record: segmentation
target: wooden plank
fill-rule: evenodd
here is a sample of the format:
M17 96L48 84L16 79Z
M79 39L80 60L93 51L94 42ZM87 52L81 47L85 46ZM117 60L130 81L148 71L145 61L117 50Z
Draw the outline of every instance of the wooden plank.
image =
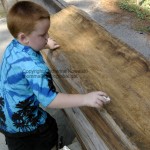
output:
M150 63L141 55L119 40L113 37L103 28L91 19L82 11L72 6L71 6L52 16L50 33L57 41L61 46L61 48L53 52L47 51L42 52L44 57L48 62L52 68L57 70L57 72L52 71L54 78L58 78L60 83L67 92L72 93L84 93L96 90L101 90L106 92L111 97L112 101L110 104L105 107L106 112L101 114L99 110L88 108L82 108L80 109L92 125L95 130L103 140L109 149L131 149L129 150L137 149L146 150L150 149L150 91L149 93L150 85Z

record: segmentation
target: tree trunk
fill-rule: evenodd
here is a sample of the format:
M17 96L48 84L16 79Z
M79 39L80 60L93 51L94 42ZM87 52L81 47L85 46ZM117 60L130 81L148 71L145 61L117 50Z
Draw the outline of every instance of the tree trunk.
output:
M9 11L8 10L8 7L7 0L1 0L1 3L3 7L5 12Z
M7 11L8 13L8 11L13 4L19 0L1 0L2 5L6 13Z
M139 0L136 0L136 4L139 5Z
M136 0L136 4L138 5L142 5L143 4L145 0Z

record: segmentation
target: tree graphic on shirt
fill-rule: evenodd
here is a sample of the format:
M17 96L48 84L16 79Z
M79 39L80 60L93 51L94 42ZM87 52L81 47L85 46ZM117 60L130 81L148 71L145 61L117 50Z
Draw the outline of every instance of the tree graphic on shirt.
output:
M48 85L51 91L55 92L56 90L54 84L53 86L53 82L52 77L50 72L47 72L45 76L47 77L48 81Z
M1 96L0 99L0 127L2 128L6 128L6 124L5 123L6 119L3 111L4 104L4 100Z
M25 100L20 102L16 105L16 108L19 108L20 110L13 114L12 118L14 126L17 128L19 128L19 131L28 132L26 131L31 131L30 127L37 127L37 126L39 123L39 119L40 119L42 115L41 111L39 111L37 107L38 107L33 104L33 100L29 100L31 99L29 98ZM34 114L38 113L37 114L37 115Z

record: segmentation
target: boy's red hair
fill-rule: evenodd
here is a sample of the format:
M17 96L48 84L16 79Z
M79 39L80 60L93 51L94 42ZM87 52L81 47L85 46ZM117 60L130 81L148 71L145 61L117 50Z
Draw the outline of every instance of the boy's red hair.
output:
M8 13L7 18L7 25L9 30L13 37L17 38L18 34L21 32L25 33L26 34L30 34L34 29L36 22L42 19L49 19L50 21L50 15L48 11L39 5L33 2L27 1L21 1L16 3L12 6L12 7Z

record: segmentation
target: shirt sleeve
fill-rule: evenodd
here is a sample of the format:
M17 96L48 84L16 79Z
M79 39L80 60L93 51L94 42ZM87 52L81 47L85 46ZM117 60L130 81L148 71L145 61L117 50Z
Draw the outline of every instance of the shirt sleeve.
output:
M25 77L27 80L29 84L29 87L33 92L36 96L38 101L45 107L46 107L54 100L58 93L56 90L54 85L53 82L51 74L47 66L46 65L42 65L42 67L40 67L34 64L30 64L32 65L32 68L30 67L31 66L27 67L32 69L25 70L24 71Z

